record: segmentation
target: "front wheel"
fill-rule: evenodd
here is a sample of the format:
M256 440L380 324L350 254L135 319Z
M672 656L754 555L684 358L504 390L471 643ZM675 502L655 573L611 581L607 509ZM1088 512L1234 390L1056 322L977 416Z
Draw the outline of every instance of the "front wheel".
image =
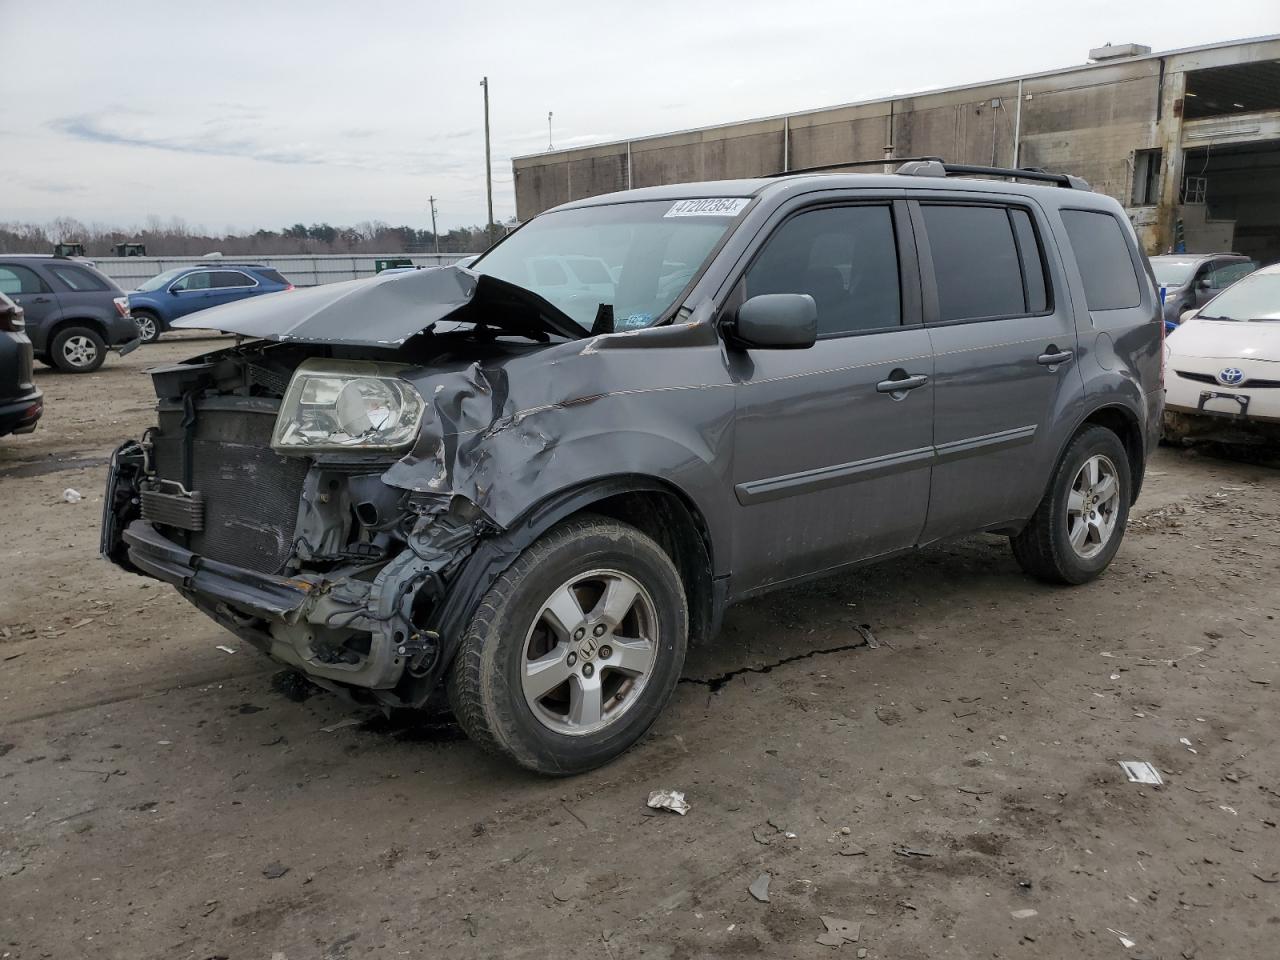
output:
M1077 435L1069 446L1038 509L1023 531L1011 539L1014 557L1025 572L1049 583L1081 584L1096 577L1110 564L1120 545L1127 522L1132 489L1132 483L1127 452L1116 434L1102 426L1090 426Z
M463 640L449 677L449 697L458 721L474 741L532 771L554 775L581 773L608 762L632 746L656 720L678 681L686 653L688 613L684 587L670 558L654 541L632 527L598 516L566 521L524 551L487 592Z
M140 338L143 343L152 343L158 340L163 330L162 323L156 315L143 311L131 314L138 328Z

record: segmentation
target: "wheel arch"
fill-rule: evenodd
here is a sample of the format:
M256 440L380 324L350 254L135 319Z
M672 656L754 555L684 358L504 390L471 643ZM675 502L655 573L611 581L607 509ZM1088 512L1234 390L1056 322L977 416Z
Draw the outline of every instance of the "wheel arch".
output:
M1130 505L1136 502L1142 487L1146 462L1146 447L1142 425L1142 418L1126 404L1112 402L1097 406L1084 414L1066 439L1054 462L1054 475L1072 441L1087 427L1095 425L1104 427L1117 435L1126 450L1131 479L1131 490Z
M524 549L557 524L583 513L596 513L632 525L654 539L671 557L685 586L690 612L690 642L703 642L716 633L724 606L723 582L714 579L714 548L710 530L700 509L686 493L664 479L636 474L624 474L601 478L549 494L521 514L518 520L498 534L483 539L458 573L443 604L431 614L431 627L440 637L444 648L437 669L447 670L469 621L489 587L515 560Z
M107 338L107 332L106 325L99 318L79 314L75 315L62 317L49 327L46 342L46 349L51 350L54 339L64 330L70 327L81 326L90 328L106 342Z

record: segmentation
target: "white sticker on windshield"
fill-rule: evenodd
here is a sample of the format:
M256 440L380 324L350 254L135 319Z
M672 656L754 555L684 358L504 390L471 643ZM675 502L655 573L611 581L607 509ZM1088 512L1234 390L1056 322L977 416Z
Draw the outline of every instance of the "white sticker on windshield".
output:
M710 216L735 217L748 205L750 198L700 198L676 201L664 215L664 218L689 216Z

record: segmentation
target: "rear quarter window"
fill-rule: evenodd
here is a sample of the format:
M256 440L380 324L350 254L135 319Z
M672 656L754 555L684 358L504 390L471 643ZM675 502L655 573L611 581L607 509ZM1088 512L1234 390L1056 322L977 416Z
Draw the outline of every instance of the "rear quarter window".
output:
M1115 217L1105 212L1063 209L1061 215L1084 284L1087 306L1090 311L1103 311L1136 307L1141 303L1140 285L1123 228Z
M256 271L260 276L271 282L286 285L290 282L276 269L267 269L260 269Z
M49 264L47 269L72 292L84 292L105 291L112 288L101 278L83 267L65 264Z

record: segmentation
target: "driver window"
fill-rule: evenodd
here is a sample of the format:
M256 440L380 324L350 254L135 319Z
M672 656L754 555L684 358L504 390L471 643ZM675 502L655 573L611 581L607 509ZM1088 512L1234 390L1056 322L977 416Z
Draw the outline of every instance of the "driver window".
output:
M776 230L745 275L745 297L775 293L802 293L812 296L818 308L818 336L894 327L901 324L900 282L892 214L889 205L860 205L811 210L792 217Z

